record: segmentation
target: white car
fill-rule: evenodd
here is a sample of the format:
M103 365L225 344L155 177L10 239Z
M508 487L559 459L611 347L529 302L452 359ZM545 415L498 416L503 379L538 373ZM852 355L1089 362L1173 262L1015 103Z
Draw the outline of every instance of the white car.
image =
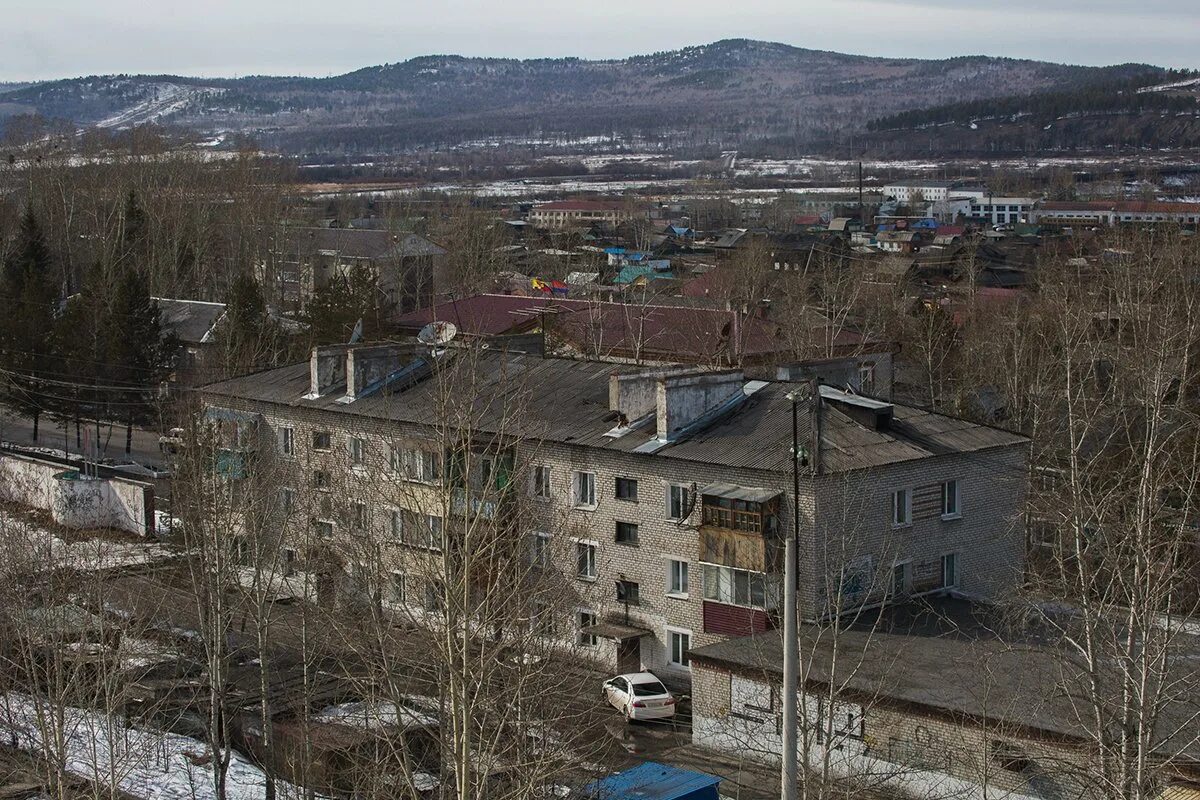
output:
M673 717L676 709L676 699L654 674L647 672L619 675L605 682L603 690L606 701L623 713L628 720L641 720L664 719Z

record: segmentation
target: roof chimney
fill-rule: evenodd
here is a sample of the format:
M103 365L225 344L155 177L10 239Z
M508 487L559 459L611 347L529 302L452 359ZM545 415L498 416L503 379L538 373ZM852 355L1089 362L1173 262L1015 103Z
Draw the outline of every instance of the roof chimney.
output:
M344 385L346 376L345 370L347 353L347 345L335 345L314 348L310 358L310 392L305 399L316 399L329 393L334 389Z
M721 408L731 401L744 396L745 375L740 369L720 372L693 372L685 375L665 376L658 379L656 390L657 436L660 441L672 441L678 438L685 430Z

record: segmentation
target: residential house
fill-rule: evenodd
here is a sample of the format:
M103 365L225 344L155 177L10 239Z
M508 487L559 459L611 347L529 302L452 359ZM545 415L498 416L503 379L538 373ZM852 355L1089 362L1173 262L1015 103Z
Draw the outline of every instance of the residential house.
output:
M213 345L219 323L223 320L226 308L224 303L168 298L152 298L159 308L161 328L164 334L173 336L179 347L174 377L176 382L185 385L203 382L206 371L206 355Z
M644 369L452 346L438 355L423 347L337 346L314 350L311 361L211 384L201 392L207 416L227 435L234 457L269 466L295 512L280 523L291 568L319 575L321 603L361 584L362 552L378 553L392 576L387 602L437 621L438 551L453 546L460 521L484 513L527 541L539 579L554 581L554 608L530 609L549 638L617 671L654 670L671 683L689 681L692 651L726 639L765 631L777 625L784 536L800 536L799 610L805 619L821 619L838 609L879 604L912 594L947 593L1002 598L1021 581L1025 540L1021 513L1028 442L1022 436L937 414L812 384L749 380L741 370ZM448 437L442 408L471 385L472 428ZM468 491L495 491L492 500L471 501ZM445 447L459 441L472 456Z

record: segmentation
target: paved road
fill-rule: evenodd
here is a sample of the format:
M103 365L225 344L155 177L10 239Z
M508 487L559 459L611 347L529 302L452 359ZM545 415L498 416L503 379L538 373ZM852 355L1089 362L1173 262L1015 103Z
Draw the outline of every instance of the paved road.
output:
M0 440L23 446L35 446L65 450L71 455L79 455L81 450L77 443L76 432L72 424L67 432L58 421L44 417L40 420L38 441L33 441L33 427L30 419L14 415L8 410L0 411ZM133 432L133 446L128 458L125 452L126 431L124 427L102 425L100 431L100 459L110 459L115 463L125 462L129 459L144 465L162 465L165 461L158 447L158 432L135 428Z

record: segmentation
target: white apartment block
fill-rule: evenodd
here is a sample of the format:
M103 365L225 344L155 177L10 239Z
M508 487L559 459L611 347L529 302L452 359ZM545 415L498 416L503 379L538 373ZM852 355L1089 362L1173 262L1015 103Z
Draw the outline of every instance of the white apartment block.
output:
M302 571L314 540L324 550L341 548L342 586L362 584L372 569L356 561L357 541L376 533L387 579L386 603L438 614L430 567L478 514L520 529L511 546L528 548L530 563L555 586L555 604L529 611L548 636L576 646L613 670L653 669L668 681L690 681L690 649L774 628L778 623L783 546L799 511L800 607L805 619L930 592L1000 598L1020 584L1024 560L1023 500L1027 441L1013 433L825 387L813 398L812 384L749 380L738 370L656 369L454 348L437 356L416 347L338 346L315 350L310 361L216 383L202 389L207 412L230 444L230 476L243 475L237 460L265 450L295 513L283 523L289 541L283 561ZM793 495L793 452L801 475L798 497ZM456 434L453 419L469 419L472 429ZM798 448L793 451L793 411L797 414ZM469 417L458 417L448 408L471 408ZM450 439L467 443L459 451L446 449Z

